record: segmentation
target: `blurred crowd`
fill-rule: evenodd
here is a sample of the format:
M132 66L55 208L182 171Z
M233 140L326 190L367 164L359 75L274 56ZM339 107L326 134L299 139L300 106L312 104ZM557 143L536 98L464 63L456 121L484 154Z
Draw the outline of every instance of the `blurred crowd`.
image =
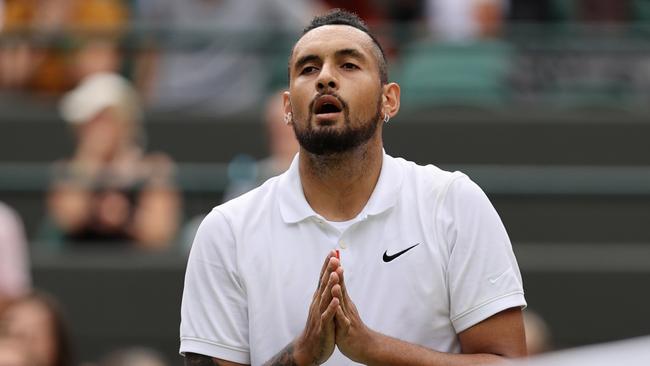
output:
M231 184L225 189L226 200L242 193L285 169L298 148L289 129L283 128L278 90L286 86L286 63L292 42L312 15L337 6L358 12L378 34L391 59L400 60L405 43L423 40L452 44L484 42L493 46L481 50L483 58L468 57L465 49L448 51L456 57L434 59L426 47L410 52L411 58L397 74L409 87L404 90L405 107L463 86L487 102L500 98L507 65L502 59L507 52L489 42L500 37L509 22L600 22L608 24L631 22L647 14L644 0L364 0L350 1L328 0L190 0L186 1L108 0L0 0L0 96L17 96L58 103L62 120L66 122L76 141L72 155L54 163L46 216L37 238L54 246L84 242L106 243L131 242L146 249L166 249L177 240L185 222L196 222L196 218L182 216L182 196L175 182L175 163L165 152L148 150L144 111L177 112L176 116L199 114L221 119L264 108L271 157L260 162L251 174L246 159L234 159L229 170ZM528 84L538 82L532 67L524 67L525 74L510 78ZM422 83L429 87L426 91L417 88ZM548 73L540 74L549 81Z
M369 0L344 1L336 0L242 0L238 1L206 0L175 1L119 0L2 0L0 5L0 87L4 92L21 93L37 97L59 97L89 75L101 72L119 73L132 80L148 108L215 115L226 115L247 110L261 101L264 95L285 81L282 76L287 52L295 36L311 15L328 8L339 7L358 12L381 36L381 40L391 57L398 58L400 48L414 36L431 38L444 42L460 42L498 37L508 22L585 22L624 23L646 18L649 7L641 0ZM413 29L429 30L417 33Z
M21 220L13 209L0 202L0 366L70 366L79 364L75 358L75 349L64 307L55 296L33 288L31 278L28 245ZM153 349L134 347L133 348L117 349L85 365L110 366L167 366L166 360Z

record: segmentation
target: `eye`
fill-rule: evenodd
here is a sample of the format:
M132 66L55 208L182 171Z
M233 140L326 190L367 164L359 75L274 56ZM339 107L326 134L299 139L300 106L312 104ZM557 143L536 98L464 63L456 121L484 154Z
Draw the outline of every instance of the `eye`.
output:
M312 66L307 66L303 68L300 73L302 75L311 73L317 70L316 67Z
M343 69L353 70L354 69L358 69L360 68L356 65L348 62L349 63L344 63L342 66Z

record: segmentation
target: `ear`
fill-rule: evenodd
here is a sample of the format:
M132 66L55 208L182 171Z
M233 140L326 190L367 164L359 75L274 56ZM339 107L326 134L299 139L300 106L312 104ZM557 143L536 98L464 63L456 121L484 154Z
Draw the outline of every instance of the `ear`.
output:
M388 114L391 118L395 116L398 112L400 108L400 86L396 83L392 82L387 84L383 86L382 107L382 113Z
M282 93L283 103L283 112L286 116L288 113L292 113L292 108L290 98L290 93L289 91L285 91Z

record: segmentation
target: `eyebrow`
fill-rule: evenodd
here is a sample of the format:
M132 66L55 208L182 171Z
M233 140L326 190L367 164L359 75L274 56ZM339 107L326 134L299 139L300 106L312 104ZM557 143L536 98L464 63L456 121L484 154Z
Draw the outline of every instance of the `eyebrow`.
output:
M352 48L345 48L347 49L342 49L335 52L335 57L342 57L347 56L358 59L363 61L367 60L364 54L357 50ZM318 56L313 54L309 54L299 58L294 65L294 69L299 69L306 64L313 61L319 61L322 59Z
M299 69L306 64L310 62L320 60L320 57L316 55L310 54L312 55L306 55L299 58L294 65L294 69Z
M356 49L350 48L346 48L348 49L344 49L336 51L335 53L336 57L347 56L361 60L366 60L366 58L363 53L362 53Z

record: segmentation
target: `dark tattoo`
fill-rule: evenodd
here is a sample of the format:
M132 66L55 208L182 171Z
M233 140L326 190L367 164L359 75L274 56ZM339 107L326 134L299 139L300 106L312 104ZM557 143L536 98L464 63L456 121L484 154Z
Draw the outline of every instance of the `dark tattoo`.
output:
M185 353L185 366L216 366L223 365L211 357L192 353Z
M287 345L284 349L277 354L270 360L265 363L264 362L264 366L297 366L296 362L293 355L293 351L294 347L292 342Z

